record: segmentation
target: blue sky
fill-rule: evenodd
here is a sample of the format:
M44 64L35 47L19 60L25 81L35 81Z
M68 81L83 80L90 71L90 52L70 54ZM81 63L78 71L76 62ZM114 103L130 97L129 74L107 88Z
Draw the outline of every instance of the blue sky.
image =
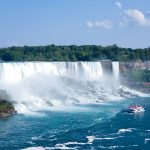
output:
M46 45L50 44L63 45L72 45L70 44L83 45L87 44L108 45L116 44L119 46L124 47L141 48L150 46L150 0L84 0L0 0L0 47L14 46L33 45Z

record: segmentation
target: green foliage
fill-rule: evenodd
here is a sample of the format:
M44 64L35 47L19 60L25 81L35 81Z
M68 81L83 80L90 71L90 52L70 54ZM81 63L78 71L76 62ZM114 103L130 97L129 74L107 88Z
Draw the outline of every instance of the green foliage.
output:
M11 109L14 109L13 105L9 102L4 100L0 100L0 113L5 112L6 112Z
M78 46L74 45L66 46L61 46L50 45L46 46L32 46L16 47L0 48L0 60L5 61L95 61L102 60L106 59L116 61L133 61L138 60L145 61L150 60L150 48L140 49L121 48L116 45L108 46L105 47L93 45L88 45Z
M150 82L150 71L148 70L131 70L133 71L129 71L123 74L123 75L128 81L135 82Z

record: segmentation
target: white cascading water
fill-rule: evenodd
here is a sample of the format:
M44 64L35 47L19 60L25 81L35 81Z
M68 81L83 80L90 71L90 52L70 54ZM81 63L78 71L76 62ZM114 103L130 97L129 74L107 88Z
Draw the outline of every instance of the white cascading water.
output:
M120 94L115 86L112 75L118 78L119 76L119 62L112 62L112 74L103 74L103 68L101 62L14 62L12 63L0 63L0 90L6 90L11 99L14 103L16 110L20 113L27 113L34 112L38 110L56 108L61 109L63 106L70 105L93 103L100 103L105 102L109 100L115 99L121 99Z
M31 76L37 74L53 75L63 77L68 77L72 78L76 77L89 80L93 80L100 79L100 78L103 74L101 62L93 62L95 63L89 62L26 62L22 63L1 63L0 66L0 79L1 81L5 81L9 83L16 82L23 80L23 79Z
M113 75L117 78L119 78L119 62L114 61L113 63L112 61L112 67Z
M86 95L81 92L88 90L84 88L88 85L84 84L88 81L92 82L97 80L101 80L103 74L101 62L43 62L14 62L12 63L0 63L0 90L6 90L7 92L15 103L15 106L18 112L22 113L26 113L28 111L35 111L39 109L45 109L51 106L58 106L71 104L76 102L80 103L78 99L82 99L85 101L83 97L87 97L88 91Z

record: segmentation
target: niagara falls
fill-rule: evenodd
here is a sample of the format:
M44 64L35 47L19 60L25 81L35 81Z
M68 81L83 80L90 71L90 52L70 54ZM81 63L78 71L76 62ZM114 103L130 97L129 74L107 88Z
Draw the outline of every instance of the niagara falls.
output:
M33 113L37 110L52 109L56 108L63 109L63 106L72 106L80 104L89 104L104 103L108 101L123 99L125 97L125 92L128 92L128 97L134 97L142 95L142 93L135 91L133 91L119 83L119 62L103 61L101 62L27 62L1 63L0 66L0 84L1 89L7 91L10 97L10 101L13 101L15 107L18 113ZM109 67L105 66L108 65Z
M120 71L121 64L116 61L83 62L5 62L0 64L0 89L6 91L9 96L8 100L12 102L17 113L12 120L7 120L17 124L16 127L11 130L12 126L8 126L6 130L11 133L15 132L14 136L8 136L9 140L16 139L17 143L20 137L18 134L23 134L23 138L19 143L19 147L22 146L21 148L30 147L25 149L91 149L94 142L97 143L96 147L108 149L115 149L116 147L120 148L123 146L117 144L119 140L125 140L128 136L128 134L134 133L139 134L139 129L133 128L131 124L124 126L124 121L126 122L130 119L139 119L142 117L143 113L131 116L126 113L122 113L121 110L125 109L131 103L135 103L136 99L138 99L138 104L145 105L149 95L132 89L121 84ZM114 121L115 119L119 121L121 116L123 120L118 124ZM2 140L3 146L7 147L7 141ZM134 144L129 145L129 147L137 147L136 140ZM111 146L106 141L110 141L117 146ZM12 149L18 149L18 143L15 148L13 145ZM31 133L30 128L34 130L35 133ZM104 144L99 147L99 142ZM5 136L4 131L1 136ZM120 127L123 122L123 128ZM19 126L22 121L23 125ZM22 127L18 132L18 128ZM141 133L149 133L147 131ZM96 129L101 128L103 129ZM61 142L63 143L56 143Z
M0 103L0 150L150 150L150 40L149 36L150 30L150 1L122 0L88 0L84 1L80 0L15 0L11 1L5 0L1 0L0 3Z

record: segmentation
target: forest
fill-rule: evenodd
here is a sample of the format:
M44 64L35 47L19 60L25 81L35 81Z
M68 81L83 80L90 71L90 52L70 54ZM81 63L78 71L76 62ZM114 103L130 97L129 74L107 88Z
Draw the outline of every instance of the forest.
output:
M95 61L104 60L121 61L125 61L123 62L130 61L136 61L138 60L142 61L146 61L150 60L150 47L142 49L140 48L136 49L128 48L122 48L116 45L116 44L108 46L92 45L88 45L78 46L74 45L66 46L57 46L53 44L52 45L44 46L25 46L21 47L19 46L15 46L4 48L0 48L0 61L51 61Z

